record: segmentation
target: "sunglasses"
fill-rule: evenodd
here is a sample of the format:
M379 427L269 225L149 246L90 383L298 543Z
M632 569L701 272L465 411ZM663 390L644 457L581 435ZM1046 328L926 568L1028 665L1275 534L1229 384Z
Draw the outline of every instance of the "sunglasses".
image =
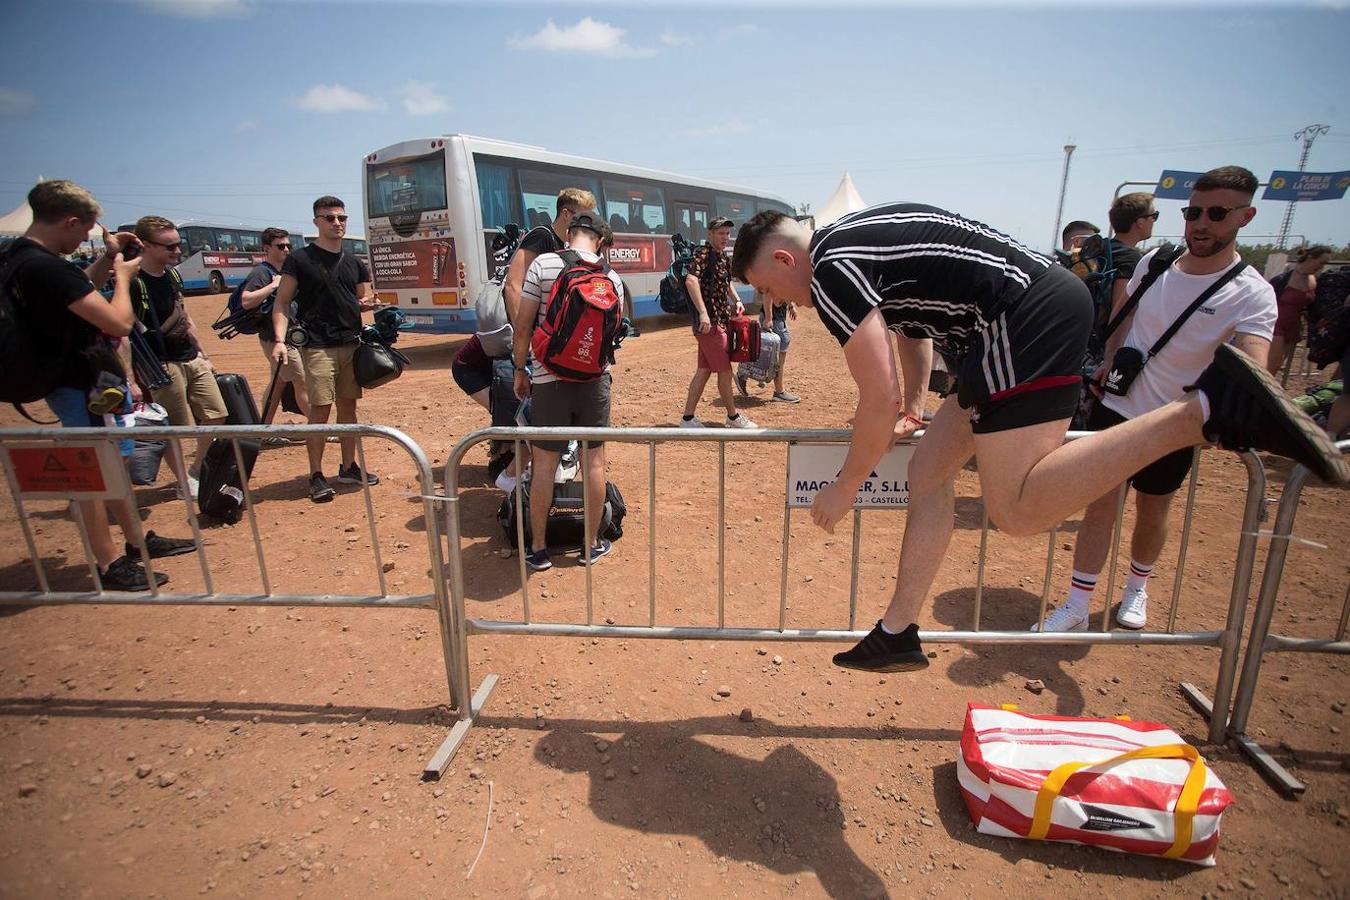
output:
M180 243L163 243L155 241L146 240L142 242L145 244L156 246L171 252L180 249Z
M345 214L341 215L337 214L324 214L317 217L326 220L331 223L341 222L343 223L347 222L349 217Z
M280 250L289 250L292 248L292 244L288 243L276 243L272 245L272 246Z
M1151 219L1156 222L1160 216L1160 212L1156 210L1152 212L1138 217L1141 219Z
M1229 213L1241 209L1248 208L1251 204L1245 204L1234 207L1218 206L1201 207L1193 206L1182 207L1181 212L1186 222L1194 222L1199 220L1203 214L1207 214L1210 221L1216 223L1224 221Z

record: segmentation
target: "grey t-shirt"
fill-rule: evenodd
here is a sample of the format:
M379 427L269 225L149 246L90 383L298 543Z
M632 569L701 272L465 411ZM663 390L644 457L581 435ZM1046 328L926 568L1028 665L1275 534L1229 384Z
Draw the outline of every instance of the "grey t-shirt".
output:
M245 293L255 291L270 283L279 286L280 273L265 261L253 269L246 278L241 289ZM258 332L260 339L273 343L276 339L271 317L272 305L275 298L275 288L256 309L267 314L260 322Z

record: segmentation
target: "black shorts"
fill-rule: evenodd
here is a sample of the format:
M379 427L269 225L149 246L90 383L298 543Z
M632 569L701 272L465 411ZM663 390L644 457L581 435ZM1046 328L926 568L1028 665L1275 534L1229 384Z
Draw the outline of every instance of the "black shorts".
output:
M472 367L456 359L452 364L452 376L457 384L466 394L471 396L481 391L491 387L493 378L492 368L489 366L486 370Z
M1082 368L1093 321L1093 302L1084 283L1064 267L1052 266L988 326L975 336L967 353L950 368L957 381L958 400L962 409L972 409L971 422L973 433L993 433L1073 417L1082 387Z
M530 424L537 427L608 427L610 423L611 375L606 372L597 380L585 382L557 381L531 385ZM546 451L560 453L566 448L568 441L531 441L532 445ZM601 446L604 441L590 441L589 447Z
M1155 461L1137 472L1128 479L1130 485L1139 493L1160 496L1171 494L1178 490L1184 482L1192 466L1194 448L1189 447L1171 453ZM1099 402L1093 402L1086 424L1086 431L1102 431L1129 420L1125 417L1109 409Z

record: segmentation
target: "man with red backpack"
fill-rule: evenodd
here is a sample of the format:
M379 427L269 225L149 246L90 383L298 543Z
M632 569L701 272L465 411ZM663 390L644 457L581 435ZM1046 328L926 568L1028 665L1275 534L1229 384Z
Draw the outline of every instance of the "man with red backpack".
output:
M531 397L531 425L544 427L609 427L610 419L611 378L609 370L622 310L623 284L598 252L610 229L597 210L578 210L567 225L568 249L539 255L528 267L513 325L514 388L517 398ZM529 497L532 541L542 546L527 548L526 564L535 572L551 568L547 546L543 546L549 510L553 501L553 474L568 441L532 441L534 474ZM593 511L593 533L586 536L590 549L582 558L592 563L611 552L611 542L598 535L606 496L604 443L591 441L583 459L586 502Z

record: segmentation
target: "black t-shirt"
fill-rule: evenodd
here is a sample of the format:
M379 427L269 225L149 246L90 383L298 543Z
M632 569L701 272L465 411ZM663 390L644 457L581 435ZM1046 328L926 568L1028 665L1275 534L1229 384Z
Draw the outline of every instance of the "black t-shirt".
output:
M241 291L246 294L255 291L271 283L279 286L279 272L265 261L253 269L245 279ZM276 294L275 288L255 309L260 315L258 326L258 333L261 338L271 342L276 340L271 316L272 306Z
M61 385L87 390L91 383L88 364L79 355L98 341L99 329L67 310L70 304L94 291L94 287L82 269L28 238L20 237L6 250L6 254L17 254L13 259L16 267L11 284L12 295L34 340L63 354Z
M1112 263L1115 269L1115 281L1124 280L1128 282L1132 277L1136 267L1142 258L1142 253L1135 248L1129 246L1113 237L1111 241Z
M357 343L362 326L360 309L356 289L359 284L370 282L371 278L367 265L357 256L345 253L332 253L310 243L305 247L292 253L283 264L282 274L295 277L298 287L295 300L295 318L303 324L310 337L310 347L333 347Z
M167 270L157 277L141 270L136 279L144 288L146 294L142 294L140 288L133 284L133 302L139 319L147 326L147 337L164 362L187 362L197 357L198 351L180 328L172 327L171 331L179 332L177 337L165 334L160 328L173 314L180 296L179 285ZM147 293L150 306L142 306Z

